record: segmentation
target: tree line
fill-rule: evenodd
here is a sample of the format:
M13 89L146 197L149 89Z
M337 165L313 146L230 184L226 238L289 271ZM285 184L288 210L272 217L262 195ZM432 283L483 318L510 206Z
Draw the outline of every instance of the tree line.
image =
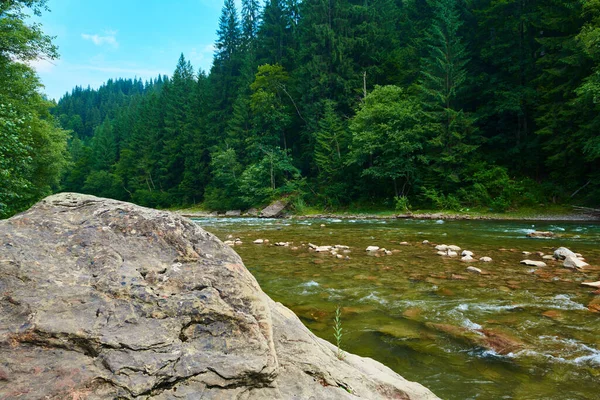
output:
M96 90L77 87L62 98L52 112L63 128L72 131L69 166L61 188L131 201L148 206L169 207L203 203L208 209L246 209L286 195L299 209L306 205L332 209L353 205L386 205L405 210L411 205L444 209L479 207L501 211L517 206L570 201L598 205L600 165L599 104L600 95L599 0L266 0L243 0L239 11L232 0L225 0L219 23L214 61L210 71L196 71L182 54L171 77L161 76L149 81L116 79Z

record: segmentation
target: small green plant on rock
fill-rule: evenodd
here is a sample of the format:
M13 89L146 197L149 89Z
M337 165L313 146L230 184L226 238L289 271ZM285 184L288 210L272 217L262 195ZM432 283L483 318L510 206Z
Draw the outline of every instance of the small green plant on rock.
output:
M339 305L336 309L334 320L334 336L336 340L337 350L336 355L339 360L343 360L345 357L345 352L341 349L341 345L343 334L341 319L341 309Z

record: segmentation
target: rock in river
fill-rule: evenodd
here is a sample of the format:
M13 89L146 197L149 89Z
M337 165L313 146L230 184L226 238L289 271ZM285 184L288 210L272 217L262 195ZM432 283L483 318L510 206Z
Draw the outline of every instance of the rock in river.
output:
M578 258L577 257L577 255L573 252L567 248L564 247L560 247L554 251L554 258L559 259L563 259L563 260L568 257Z
M600 281L596 281L598 282L582 282L581 284L582 286L586 286L595 288L600 289Z
M590 265L587 263L575 257L569 256L567 256L564 261L563 266L567 268L573 268L580 269Z
M289 309L273 301L264 293L233 250L189 220L169 212L152 210L121 202L77 194L61 194L47 198L28 211L0 223L0 398L39 399L227 399L344 399L365 398L437 399L435 395L421 385L410 382L375 361L350 354L343 360L336 359L336 347L314 336Z
M548 231L535 231L527 234L528 237L533 238L551 238L555 236L556 235L552 232Z
M544 267L548 266L544 262L540 261L527 260L523 260L519 263L529 266L540 267Z
M260 213L260 217L265 218L276 218L281 217L285 209L287 208L288 204L286 201L281 200L277 200L264 209Z

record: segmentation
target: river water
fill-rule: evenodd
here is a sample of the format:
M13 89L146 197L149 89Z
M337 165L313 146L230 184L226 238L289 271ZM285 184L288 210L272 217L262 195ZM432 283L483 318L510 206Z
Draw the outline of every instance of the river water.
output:
M406 378L422 383L443 399L600 399L600 314L590 311L595 303L600 311L600 296L579 283L600 280L600 224L561 222L375 220L270 220L246 218L196 219L199 225L225 241L230 234L244 243L234 248L268 295L292 309L315 334L334 343L333 320L337 305L342 308L343 350L381 361ZM519 264L522 259L543 260L540 253L549 254L561 245L583 255L591 266L581 273L563 267L561 262L547 261L548 267L536 268ZM473 252L476 259L487 255L494 260L490 263L475 262L467 265L459 260L438 256L432 244L456 245ZM350 247L349 260L308 250L308 243L319 245L344 245ZM552 239L529 239L526 234L534 230L551 230L560 236ZM394 251L391 256L366 254L366 246L377 246ZM482 269L481 275L465 271L469 265ZM270 245L254 245L253 240L269 239ZM272 246L276 242L294 242L288 247Z

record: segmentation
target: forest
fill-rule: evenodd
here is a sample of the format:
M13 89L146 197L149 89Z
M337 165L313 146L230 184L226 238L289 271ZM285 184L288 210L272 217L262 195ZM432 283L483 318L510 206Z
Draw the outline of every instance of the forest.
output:
M150 207L198 206L213 210L242 209L263 205L276 198L287 198L300 213L306 206L335 211L349 206L380 207L406 211L413 207L447 210L471 208L501 212L521 207L555 203L597 206L600 192L600 0L266 0L242 0L239 11L233 0L225 0L219 22L213 65L209 71L197 71L182 53L171 76L158 76L150 81L113 79L97 89L77 87L52 106L35 89L36 77L6 51L0 42L0 156L2 179L9 181L0 190L0 215L14 212L40 194L52 190L75 191L130 201ZM21 127L12 122L21 107L40 124L34 132L12 133ZM0 30L5 32L7 4L45 3L41 1L15 1L0 5ZM56 51L37 29L44 46L35 49L52 56ZM15 90L22 90L35 101L6 103L20 96ZM23 137L22 146L11 147L10 137ZM50 163L45 153L57 156Z

